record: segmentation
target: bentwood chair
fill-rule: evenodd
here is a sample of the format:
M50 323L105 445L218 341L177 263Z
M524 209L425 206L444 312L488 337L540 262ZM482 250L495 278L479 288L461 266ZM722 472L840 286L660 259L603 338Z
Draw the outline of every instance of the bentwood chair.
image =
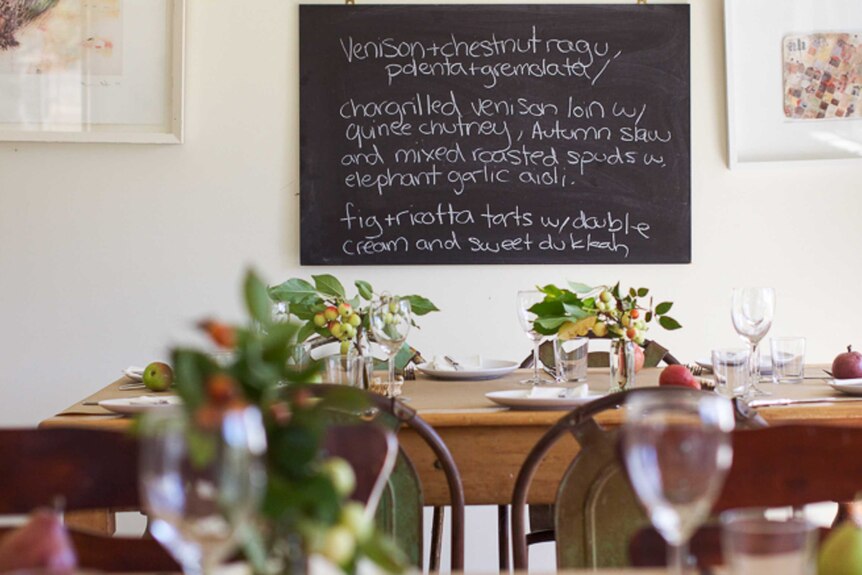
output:
M0 511L0 515L22 515L40 507L62 507L66 512L109 508L140 509L138 490L138 446L134 439L121 433L106 430L54 429L0 429ZM179 571L179 566L154 539L114 537L73 530L70 534L76 551L80 568L112 572L149 571Z
M22 515L40 507L62 507L66 512L97 509L140 509L138 486L138 442L124 433L98 430L52 428L48 429L0 429L0 492L0 515ZM328 453L346 459L354 469L357 484L351 499L362 502L373 512L395 462L398 447L393 433L371 423L347 426L334 426L326 431L324 448ZM81 568L110 572L179 572L179 566L156 540L150 538L116 537L72 529L70 535Z
M350 498L365 505L366 509L373 514L376 510L398 455L398 444L394 434L378 425L366 423L348 425L336 425L328 428L324 440L323 449L328 455L340 457L348 462L354 470L356 485Z
M573 410L551 428L529 453L516 479L512 505L512 536L514 569L519 571L528 569L528 543L556 540L558 569L621 567L629 565L628 542L637 530L649 524L626 478L617 456L618 427L602 428L594 418L603 412L620 408L631 395L649 393L709 393L689 389L649 387L611 394ZM544 457L557 442L568 435L572 435L580 448L561 479L555 501L553 517L553 529L526 534L526 505L531 482ZM735 406L738 427L757 427L765 425L764 421L743 403L737 402Z
M715 513L734 508L749 507L787 507L800 508L807 504L828 501L852 501L862 489L862 459L858 456L862 451L862 428L795 424L774 426L755 430L737 430L733 432L733 462L723 489L713 508ZM644 528L633 536L629 549L632 563L637 566L656 566L665 564L665 546L657 532L650 528ZM689 551L703 569L721 563L719 531L715 525L708 525L695 533Z
M527 538L529 545L553 540L553 523L554 509L553 505L530 505L528 510L532 532ZM509 543L508 532L509 514L507 506L501 505L498 509L498 520L499 562L501 570L509 570ZM668 365L680 363L667 349L654 340L646 340L643 345L644 357L644 367L655 367L663 362ZM555 369L555 361L552 341L545 341L540 346L540 360L544 367L550 370ZM610 364L610 353L605 351L593 351L588 353L588 367L595 368L607 368ZM533 355L529 354L522 362L520 368L525 369L533 366ZM590 339L604 339L592 337Z
M314 395L321 397L334 393L353 397L352 403L367 406L356 411L332 413L333 421L341 423L359 420L376 423L396 433L407 427L417 434L437 456L435 464L445 475L450 494L451 524L451 571L464 571L464 495L460 474L450 452L438 435L414 410L402 402L358 389L340 385L320 384L309 388ZM399 454L378 508L377 521L384 531L390 534L415 566L422 568L423 549L423 502L421 482L414 466L403 450L399 448ZM442 516L432 526L432 546L429 564L431 572L440 568L440 546L433 543L442 540Z

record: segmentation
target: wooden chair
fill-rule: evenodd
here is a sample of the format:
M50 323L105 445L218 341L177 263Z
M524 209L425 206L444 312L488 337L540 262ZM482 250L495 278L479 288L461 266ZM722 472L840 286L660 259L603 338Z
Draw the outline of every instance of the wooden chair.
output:
M553 540L553 522L554 510L553 505L530 505L528 509L532 531L527 537L527 546ZM501 505L498 509L498 524L499 562L501 570L508 570L509 566L509 518L508 507ZM656 367L663 361L668 365L680 363L669 351L654 340L645 340L643 347L644 353L644 367ZM545 341L540 346L540 361L545 368L551 371L555 370L555 363L553 341ZM601 368L607 368L610 364L610 353L606 351L593 351L588 353L588 367ZM520 365L521 369L531 368L533 364L533 355L529 354ZM593 340L606 339L589 336Z
M328 428L324 440L324 449L328 455L340 457L348 462L353 469L356 479L356 486L351 496L352 500L363 503L371 514L375 512L390 475L394 467L398 454L398 444L394 434L378 425L366 423L349 425L337 425Z
M350 395L358 402L363 402L371 407L357 412L347 412L333 413L333 420L338 423L353 422L360 420L377 423L397 433L404 427L409 427L425 442L434 453L440 468L446 477L451 499L451 571L464 571L464 495L460 475L451 454L436 432L411 408L402 402L354 388L328 384L319 384L309 388L314 395L321 397L334 393ZM399 448L399 454L387 486L382 495L377 515L378 524L391 534L416 567L422 568L423 546L422 490L418 474L406 454ZM440 547L433 544L433 540L442 540L442 514L436 515L432 528L432 551L429 563L431 572L440 568Z
M0 429L0 465L4 470L0 475L0 515L24 515L35 508L60 506L67 511L113 508L139 509L138 486L138 442L124 434L106 431L55 428L51 429ZM71 534L81 568L112 572L147 571L179 571L179 566L154 539L108 537L74 530Z
M612 394L575 409L564 417L547 432L529 453L516 479L512 505L512 527L513 561L515 570L526 570L528 566L528 537L526 531L526 504L531 482L543 458L562 437L571 434L578 443L580 450L561 479L554 507L553 530L530 534L532 542L557 540L557 561L559 569L619 567L628 565L628 543L631 536L648 522L641 509L618 461L617 450L618 428L602 428L595 421L595 416L605 411L620 408L631 394L657 393L666 394L677 393L690 394L709 393L687 389L650 387ZM737 421L739 426L760 426L766 423L742 402L736 403Z
M750 507L799 507L812 503L827 501L852 501L862 489L862 458L858 457L862 450L862 428L795 424L774 426L755 430L736 430L733 434L733 462L724 487L712 511L716 513L733 508ZM629 549L632 563L637 566L661 565L665 563L665 546L657 532L648 527L633 536ZM715 525L708 525L693 536L690 553L703 568L722 563L719 532Z
M680 363L667 349L654 340L645 340L642 347L644 352L644 367L656 367L662 362L668 365ZM540 360L545 367L551 369L555 368L553 341L544 341L540 346ZM608 367L610 363L610 352L602 351L588 352L588 366L597 368ZM533 366L533 356L531 352L520 364L520 368L525 369ZM591 337L592 340L601 340L607 338L599 338Z

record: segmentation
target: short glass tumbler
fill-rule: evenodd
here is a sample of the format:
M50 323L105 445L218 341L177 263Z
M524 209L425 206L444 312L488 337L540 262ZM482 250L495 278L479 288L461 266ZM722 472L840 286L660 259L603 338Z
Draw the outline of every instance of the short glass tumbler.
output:
M588 351L589 338L585 337L577 337L572 339L565 339L555 338L554 343L554 353L557 384L563 386L579 384L587 381Z
M712 351L712 364L714 380L717 393L728 398L746 396L749 389L749 366L750 350L741 348L734 348L730 349L720 349Z
M774 520L768 519L763 509L742 509L727 511L721 515L723 556L730 575L759 575L767 573L779 573L783 575L814 575L816 571L817 528L802 517L792 517L782 520Z
M799 383L803 381L804 375L806 340L802 337L779 337L771 339L770 345L773 370L773 381L777 383Z
M335 355L325 358L324 365L324 378L327 383L330 383L360 388L365 388L365 383L370 378L366 373L366 368L369 364L365 357L357 355Z

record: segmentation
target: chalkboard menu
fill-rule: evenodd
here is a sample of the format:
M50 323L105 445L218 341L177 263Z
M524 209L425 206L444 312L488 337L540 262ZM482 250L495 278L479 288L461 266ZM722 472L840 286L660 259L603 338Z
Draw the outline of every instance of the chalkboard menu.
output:
M568 263L690 263L690 41L689 5L413 5L300 5L301 129L301 263L317 265Z

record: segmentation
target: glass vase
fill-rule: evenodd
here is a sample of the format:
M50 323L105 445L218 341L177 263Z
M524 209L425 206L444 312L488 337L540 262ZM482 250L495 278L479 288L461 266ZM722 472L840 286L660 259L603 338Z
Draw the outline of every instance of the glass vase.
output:
M610 370L610 378L609 393L624 391L634 388L635 382L635 361L636 355L634 342L626 340L613 339L611 343L609 362Z

